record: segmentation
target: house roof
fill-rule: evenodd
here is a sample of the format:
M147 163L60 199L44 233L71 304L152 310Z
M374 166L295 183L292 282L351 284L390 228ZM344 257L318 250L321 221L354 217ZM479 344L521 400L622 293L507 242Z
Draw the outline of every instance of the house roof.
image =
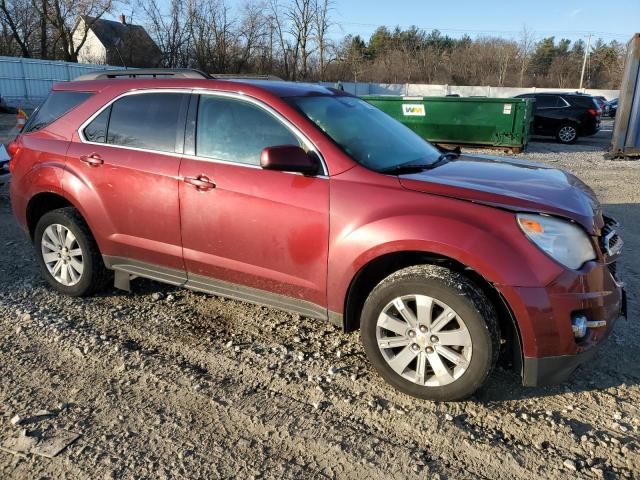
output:
M160 49L142 26L103 19L96 19L93 17L81 16L86 25L90 25L89 29L93 32L106 49L134 49L147 52L150 55L161 55Z

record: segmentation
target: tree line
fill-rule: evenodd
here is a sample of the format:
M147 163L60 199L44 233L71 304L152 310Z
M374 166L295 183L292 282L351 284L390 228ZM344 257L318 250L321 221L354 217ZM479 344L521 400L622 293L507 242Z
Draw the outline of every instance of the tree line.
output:
M360 36L347 36L341 43L337 52L341 61L335 66L339 76L357 81L369 81L383 83L423 83L432 84L575 88L579 85L586 44L581 40L574 42L567 39L556 40L553 36L536 40L533 33L524 29L516 40L487 36L473 39L466 35L460 38L453 38L442 34L437 30L426 32L416 27L407 29L379 27L366 43ZM616 41L606 43L600 39L594 39L585 69L584 86L588 88L617 89L621 82L626 46Z
M358 35L348 35L338 40L331 33L336 25L334 0L248 0L239 8L231 8L226 0L135 0L136 4L126 3L131 21L145 27L162 51L162 67L193 67L212 73L274 75L287 80L357 81L383 83L412 83L574 88L578 86L586 46L584 42L551 37L536 39L534 33L524 29L514 40L490 36L472 38L467 35L455 39L436 30L429 32L414 26L407 29L380 27L366 40ZM0 55L77 61L78 52L88 33L79 29L77 19L81 14L91 19L83 26L90 28L94 20L116 12L126 6L118 0L0 0ZM594 39L586 68L584 87L619 89L626 47L619 42Z

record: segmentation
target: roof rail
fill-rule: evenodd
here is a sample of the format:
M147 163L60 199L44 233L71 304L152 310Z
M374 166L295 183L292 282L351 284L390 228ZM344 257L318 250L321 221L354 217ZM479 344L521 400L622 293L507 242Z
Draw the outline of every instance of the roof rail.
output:
M282 78L274 75L264 74L227 74L229 73L221 74L213 73L211 77L218 79L236 79L240 80L244 79L257 80L283 80Z
M109 79L124 78L165 77L187 79L212 79L210 75L195 69L175 69L153 68L147 69L113 70L104 70L93 72L79 76L74 79L76 81L100 80Z

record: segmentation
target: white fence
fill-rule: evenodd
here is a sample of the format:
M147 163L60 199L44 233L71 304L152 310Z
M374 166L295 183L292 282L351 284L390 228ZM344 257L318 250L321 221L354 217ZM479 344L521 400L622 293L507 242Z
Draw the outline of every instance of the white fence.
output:
M419 84L387 84L342 82L344 90L356 95L392 95L415 96L441 96L455 94L465 97L476 96L506 98L525 93L542 92L574 92L578 89L542 88L532 87L528 88L482 86L466 86ZM617 98L620 90L580 89L581 92L604 97L610 100ZM322 82L324 86L335 87L336 83L328 82Z
M76 63L0 56L0 94L5 104L25 108L37 106L46 96L54 83L72 80L82 74L97 70L110 70L123 68L114 66ZM513 88L509 87L433 85L425 84L384 84L343 82L344 90L357 95L394 95L417 96L440 96L452 94L458 94L465 97L472 96L482 96L504 98L510 97L523 93L547 91L576 91L574 89ZM584 89L581 91L595 95L601 95L610 100L618 97L618 90L596 90ZM335 86L335 83L323 82L327 86Z
M37 106L46 96L54 83L72 80L78 76L95 70L122 69L122 67L118 67L103 65L83 64L59 61L53 61L24 58L0 56L0 94L5 104L27 108Z

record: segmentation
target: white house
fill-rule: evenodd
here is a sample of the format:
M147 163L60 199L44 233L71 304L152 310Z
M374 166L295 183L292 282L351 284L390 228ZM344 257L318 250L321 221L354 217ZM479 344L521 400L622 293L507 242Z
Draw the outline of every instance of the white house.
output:
M79 17L73 37L74 47L82 42L85 30L87 34L86 39L78 53L78 62L83 63L105 64L130 67L156 67L160 65L162 55L160 49L142 26L126 23L125 15L120 15L120 21L114 21L84 16Z

